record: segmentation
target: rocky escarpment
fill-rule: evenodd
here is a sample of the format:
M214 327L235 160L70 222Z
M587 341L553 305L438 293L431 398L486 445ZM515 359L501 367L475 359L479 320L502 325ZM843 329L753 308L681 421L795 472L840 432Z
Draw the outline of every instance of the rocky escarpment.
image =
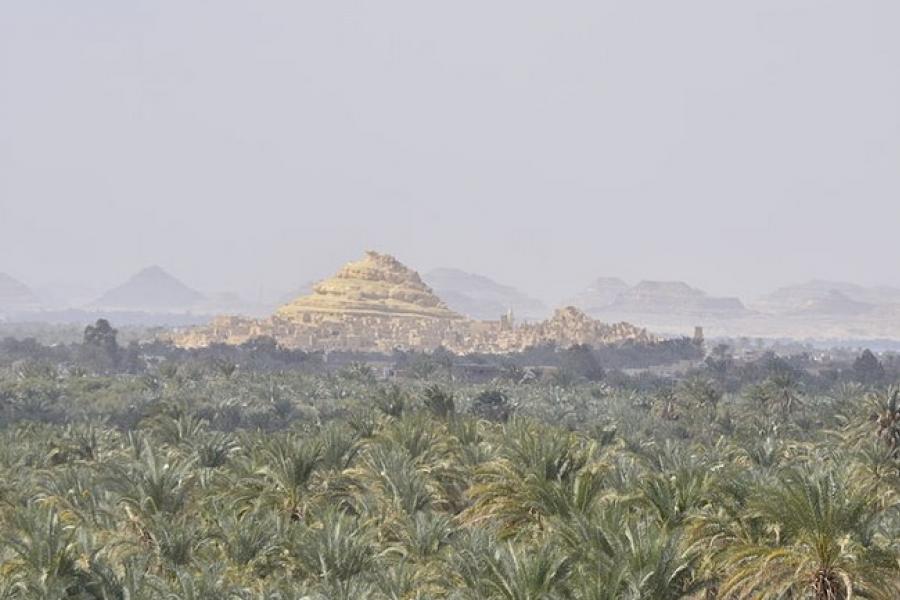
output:
M239 344L259 336L270 336L286 347L308 350L390 352L398 348L428 351L442 346L457 353L480 352L511 352L546 343L568 346L576 344L602 345L626 340L649 341L653 338L644 330L629 324L610 325L596 321L573 307L559 310L549 321L517 325L510 317L494 321L478 321L465 318L449 309L415 272L390 256L369 251L363 259L347 264L334 276L314 286L313 293L299 298L281 307L271 318L259 320L238 317L219 317L208 326L188 330L175 336L174 342L189 348L217 343Z

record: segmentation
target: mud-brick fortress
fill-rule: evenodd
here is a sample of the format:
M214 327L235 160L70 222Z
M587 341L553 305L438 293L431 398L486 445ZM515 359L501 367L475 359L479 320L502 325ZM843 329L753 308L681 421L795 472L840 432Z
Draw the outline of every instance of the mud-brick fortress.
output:
M217 343L240 344L256 337L269 336L285 347L314 351L366 351L388 353L396 349L429 351L442 347L459 354L475 352L488 353L513 352L546 343L567 347L577 344L602 345L626 341L649 342L654 340L645 330L627 323L609 324L594 320L573 307L560 308L548 321L517 324L511 314L494 321L476 321L455 313L423 282L418 274L391 256L370 251L361 260L346 264L336 275L317 284L310 295L301 297L283 306L271 317L260 320L234 316L219 316L209 325L177 333L174 342L182 347L200 347Z

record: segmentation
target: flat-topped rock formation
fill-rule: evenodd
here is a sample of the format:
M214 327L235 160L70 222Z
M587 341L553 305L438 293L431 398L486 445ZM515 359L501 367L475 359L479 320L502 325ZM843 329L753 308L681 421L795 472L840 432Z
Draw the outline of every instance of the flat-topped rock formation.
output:
M595 321L574 307L559 309L552 318L543 322L517 325L511 314L494 321L479 321L466 318L451 310L421 279L418 274L390 256L368 251L363 259L347 264L334 276L315 285L311 294L299 298L283 306L270 318L260 320L229 316L216 318L210 325L191 329L174 336L175 344L187 347L205 346L216 343L240 344L259 336L271 336L285 347L309 350L390 352L398 348L427 351L442 347L457 353L481 352L493 353L518 351L549 342L565 347L577 344L600 345L630 340L650 342L653 338L645 330L626 323L611 325Z
M747 311L738 298L722 298L709 296L704 292L679 281L641 281L636 285L621 293L609 308L612 310L627 309L637 313L668 312L678 312L692 314L727 313L737 315Z
M599 318L607 318L618 315L628 318L634 315L678 315L694 317L722 317L733 318L746 315L748 311L739 299L727 297L714 297L681 281L642 281L631 287L621 280L614 278L601 278L592 283L587 289L572 300L572 304Z

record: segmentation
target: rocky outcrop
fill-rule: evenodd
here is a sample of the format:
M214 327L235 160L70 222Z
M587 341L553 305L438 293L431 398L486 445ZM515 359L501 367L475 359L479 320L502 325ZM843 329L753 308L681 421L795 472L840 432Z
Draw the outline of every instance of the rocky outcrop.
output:
M299 298L283 306L271 318L259 320L238 317L219 317L208 326L188 330L176 335L174 341L181 346L190 347L204 346L216 343L239 344L261 336L271 336L285 347L309 350L390 352L398 348L430 351L442 346L456 353L482 352L491 353L519 351L532 346L550 343L565 347L577 344L600 345L628 340L649 341L653 338L644 330L627 324L608 325L594 320L573 307L561 309L547 322L518 324L508 318L492 321L479 321L466 318L451 310L421 279L418 274L388 255L369 251L362 260L347 264L334 276L314 286L313 293Z

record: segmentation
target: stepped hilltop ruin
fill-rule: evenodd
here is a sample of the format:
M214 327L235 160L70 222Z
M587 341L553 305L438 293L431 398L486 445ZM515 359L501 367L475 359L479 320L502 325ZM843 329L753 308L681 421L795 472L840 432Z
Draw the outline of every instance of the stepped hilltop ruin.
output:
M396 349L429 351L442 347L457 353L498 353L519 351L546 343L567 347L577 344L601 345L626 341L650 342L654 339L647 331L627 323L608 324L592 319L574 307L561 308L546 322L517 324L511 314L501 316L495 321L476 321L455 313L424 283L418 274L391 256L369 251L362 259L345 265L336 275L317 284L310 295L303 296L279 308L274 315L264 320L233 316L218 317L208 325L176 333L173 342L184 347L200 347L215 344L240 344L257 337L273 337L281 346L312 351L334 351L391 352Z

